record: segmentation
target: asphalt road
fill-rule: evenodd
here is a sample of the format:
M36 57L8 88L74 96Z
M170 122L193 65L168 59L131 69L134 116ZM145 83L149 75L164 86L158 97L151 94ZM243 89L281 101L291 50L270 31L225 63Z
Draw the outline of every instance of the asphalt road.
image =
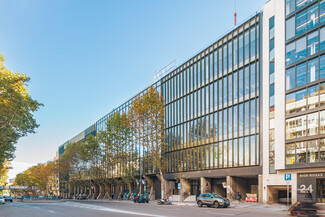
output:
M159 206L153 202L149 204L136 204L124 201L120 202L79 201L78 202L72 201L65 201L67 202L45 203L27 203L19 202L7 203L3 205L0 205L0 217L79 217L128 217L146 216L157 217L194 217L198 216L207 217L226 216L224 217L234 216L245 217L260 216L267 217L288 216L287 212L282 211L278 209L267 208L258 206L249 207L244 205L240 206L235 206L228 208L220 208L216 209L212 207L204 207L200 208L195 206L173 205L161 205Z

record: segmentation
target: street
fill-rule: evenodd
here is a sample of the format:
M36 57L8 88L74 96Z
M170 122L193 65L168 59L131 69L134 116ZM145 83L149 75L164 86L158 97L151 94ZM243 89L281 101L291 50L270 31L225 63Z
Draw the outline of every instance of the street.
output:
M63 202L41 203L33 203L19 202L7 203L4 205L0 205L0 217L43 217L47 216L74 217L93 217L91 216L105 217L109 216L114 217L148 216L155 217L168 217L173 216L178 217L201 216L207 217L224 216L238 216L243 217L260 216L267 217L288 216L288 212L284 211L275 205L243 204L235 205L229 208L220 208L216 209L211 207L204 207L200 208L192 205L169 205L171 206L163 205L159 206L154 202L147 204L137 204L127 201L107 201L103 202L99 201L61 201Z

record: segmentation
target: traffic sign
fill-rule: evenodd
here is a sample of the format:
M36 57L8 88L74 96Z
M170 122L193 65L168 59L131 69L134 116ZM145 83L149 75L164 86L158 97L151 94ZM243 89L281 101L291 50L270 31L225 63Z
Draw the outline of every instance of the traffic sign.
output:
M291 173L285 173L284 176L284 180L287 181L291 181Z

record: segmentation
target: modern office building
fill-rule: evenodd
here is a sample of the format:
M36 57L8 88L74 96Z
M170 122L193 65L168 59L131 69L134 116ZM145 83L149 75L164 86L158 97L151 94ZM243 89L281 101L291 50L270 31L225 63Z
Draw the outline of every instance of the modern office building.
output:
M312 194L315 201L320 202L325 202L325 158L325 133L324 129L325 119L324 95L325 81L325 40L325 1L311 0L271 0L264 5L263 12L263 30L262 35L263 45L262 96L262 123L263 134L262 138L263 160L263 201L277 202L279 198L286 197L286 191L288 187L293 202L299 200L299 196L308 191Z
M287 188L292 202L296 201L300 193L309 190L317 202L325 202L325 64L325 21L325 0L270 0L264 5L263 10L242 23L153 84L162 95L165 101L165 131L168 136L167 141L168 147L166 154L169 164L164 176L168 183L169 194L176 198L186 187L187 195L194 195L198 192L214 192L234 199L237 193L256 193L260 202L274 202L283 201L287 196ZM94 135L105 127L109 113L83 132L59 147L59 154L63 153L67 144L84 139L90 134ZM140 172L158 183L151 165L143 162L135 175L139 178ZM134 97L113 111L126 112L133 101ZM156 198L160 197L160 185L155 183ZM141 147L136 147L139 157L143 155ZM180 185L176 182L185 175ZM136 96L147 91L146 89ZM134 188L139 188L135 183Z

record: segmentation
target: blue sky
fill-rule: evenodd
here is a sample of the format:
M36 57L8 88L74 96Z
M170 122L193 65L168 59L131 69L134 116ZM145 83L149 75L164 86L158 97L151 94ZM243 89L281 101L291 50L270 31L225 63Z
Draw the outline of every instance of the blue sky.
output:
M154 72L176 59L177 66L235 26L234 21L235 0L121 0L117 1L101 0L92 1L80 0L0 0L0 22L1 26L0 41L0 52L5 55L7 68L26 74L32 78L28 86L31 96L45 105L34 115L40 125L35 134L20 139L17 145L16 158L13 162L14 169L9 173L10 177L14 177L16 173L33 164L44 162L53 158L58 146L74 136L95 122L103 116L152 83ZM266 0L237 0L238 23L261 10Z

